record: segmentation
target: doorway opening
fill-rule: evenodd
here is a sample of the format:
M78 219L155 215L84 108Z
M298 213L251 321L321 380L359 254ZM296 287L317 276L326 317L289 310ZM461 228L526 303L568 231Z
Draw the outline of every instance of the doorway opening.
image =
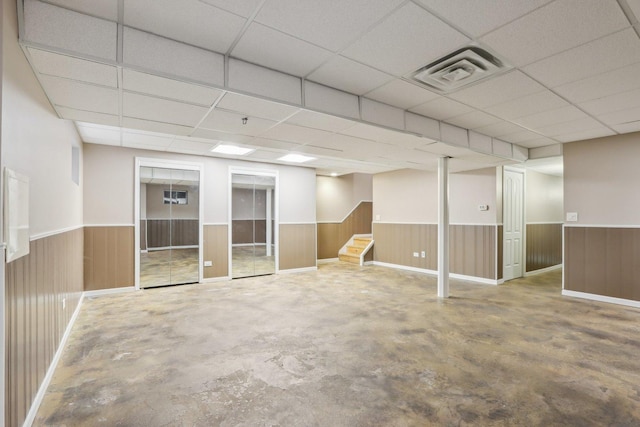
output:
M138 160L136 179L136 228L136 288L147 288L196 283L200 282L202 277L202 235L201 218L202 214L201 181L202 172L199 166Z
M277 176L272 173L260 173L248 171L232 170L230 184L230 212L231 224L229 228L230 238L229 270L232 278L239 278L273 274L277 272L277 190Z

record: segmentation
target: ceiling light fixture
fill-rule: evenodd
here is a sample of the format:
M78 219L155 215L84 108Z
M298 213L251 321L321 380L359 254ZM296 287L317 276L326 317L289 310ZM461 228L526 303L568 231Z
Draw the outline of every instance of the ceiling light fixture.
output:
M246 155L256 150L255 149L226 144L220 144L215 147L210 151L218 154L237 155L241 156Z
M330 175L333 177L337 177L339 175L335 172L332 172Z
M276 160L294 163L302 163L307 162L313 160L317 159L316 158L299 154L288 154L286 155L281 157Z

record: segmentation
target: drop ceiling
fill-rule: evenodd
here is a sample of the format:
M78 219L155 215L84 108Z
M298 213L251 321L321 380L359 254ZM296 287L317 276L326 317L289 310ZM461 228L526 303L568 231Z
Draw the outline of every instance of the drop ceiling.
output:
M640 0L327 0L101 0L25 0L19 14L21 43L34 71L60 117L75 121L84 142L206 156L220 156L209 151L222 142L255 148L246 160L279 163L277 159L290 152L316 157L306 165L321 174L359 172L373 173L404 168L435 170L438 156L450 156L453 170L467 170L522 161L553 146L572 141L640 131ZM420 68L465 46L480 46L511 65L511 70L443 95L412 82L409 77Z

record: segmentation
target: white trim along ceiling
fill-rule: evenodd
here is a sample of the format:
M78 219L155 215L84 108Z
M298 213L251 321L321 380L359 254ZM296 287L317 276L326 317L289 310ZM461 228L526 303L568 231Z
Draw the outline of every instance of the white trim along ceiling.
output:
M565 142L640 131L640 0L495 0L489 1L447 0L249 0L237 1L215 0L17 0L21 46L59 117L75 121L83 142L281 164L280 157L293 152L314 158L301 166L315 168L318 174L375 173L406 168L436 171L439 157L450 157L451 172L518 163L534 158L560 155ZM416 82L411 76L440 59L468 47L485 50L505 67L495 74L445 92ZM221 142L255 149L245 156L223 155L209 151ZM445 80L466 79L466 71L452 67L452 73L440 73Z

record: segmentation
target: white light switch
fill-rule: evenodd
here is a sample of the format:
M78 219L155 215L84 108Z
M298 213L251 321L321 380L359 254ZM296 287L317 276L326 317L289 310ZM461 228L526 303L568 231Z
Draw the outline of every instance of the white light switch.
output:
M577 222L578 220L578 213L576 212L567 212L566 215L566 221L569 222Z
M421 258L426 258L426 251L422 251L421 254Z
M204 261L204 267L211 267L212 265L212 261Z
M413 257L419 258L417 257L419 257L419 253L417 252L413 252Z
M380 221L381 216L378 214L375 216L375 220L377 221Z

